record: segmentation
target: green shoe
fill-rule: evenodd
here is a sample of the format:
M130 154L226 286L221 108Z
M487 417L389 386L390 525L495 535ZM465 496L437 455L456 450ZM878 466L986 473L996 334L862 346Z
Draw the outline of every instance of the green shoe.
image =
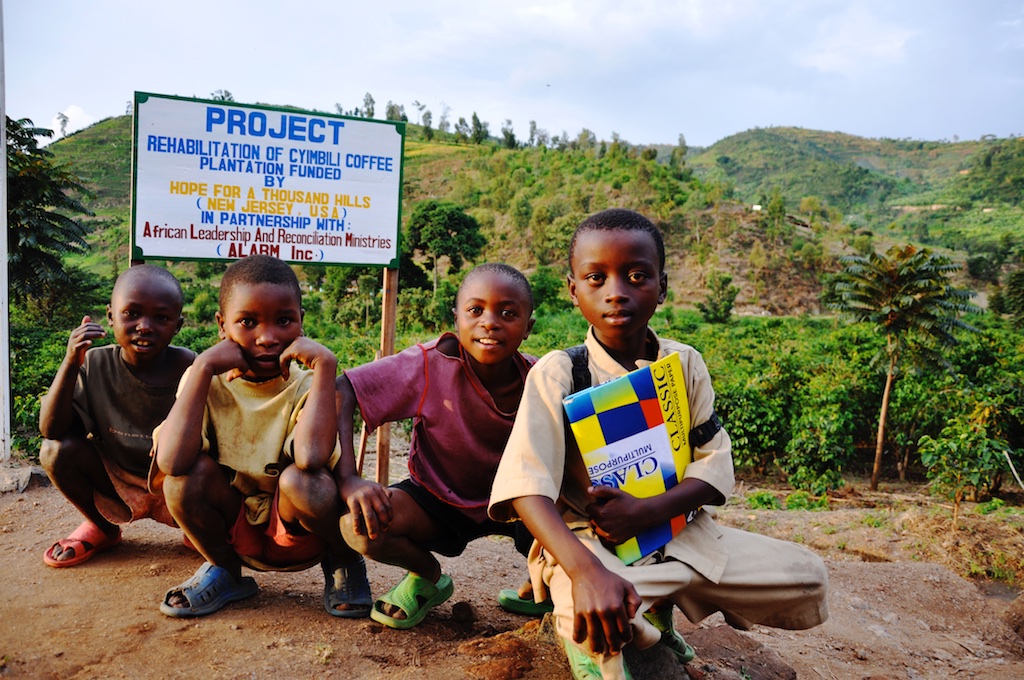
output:
M591 656L571 642L563 638L561 640L567 656L572 677L576 680L602 680L603 676L600 668ZM628 668L623 660L623 667L624 675L627 680L633 680Z
M695 651L674 628L673 619L673 607L670 605L662 609L648 611L643 614L644 618L663 634L659 643L673 653L676 657L678 662L685 664L690 662L695 656Z
M545 614L553 611L553 604L550 598L540 603L536 603L532 597L525 599L520 597L516 589L504 589L499 592L497 600L500 607L508 611L529 616L534 616L539 617Z

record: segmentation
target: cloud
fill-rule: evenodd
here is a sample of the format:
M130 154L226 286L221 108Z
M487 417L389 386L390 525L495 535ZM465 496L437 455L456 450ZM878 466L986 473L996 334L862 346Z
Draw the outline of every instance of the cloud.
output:
M916 35L917 31L889 24L870 13L860 4L849 7L842 15L827 18L818 25L816 35L806 50L797 56L798 64L823 72L853 76L904 61L907 43Z

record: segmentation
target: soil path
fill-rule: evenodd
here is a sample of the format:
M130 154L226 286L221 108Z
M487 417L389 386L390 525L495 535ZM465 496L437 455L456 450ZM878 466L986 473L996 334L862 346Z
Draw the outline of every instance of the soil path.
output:
M434 610L422 625L410 631L394 631L369 621L330 618L321 607L321 571L256 574L260 595L199 620L174 620L161 615L157 607L164 592L191 575L201 560L182 544L179 532L147 520L127 526L121 546L73 569L46 568L40 557L47 546L76 527L80 517L53 487L35 482L24 492L0 494L0 571L3 575L3 596L0 600L0 676L35 678L302 678L306 677L472 679L569 677L564 657L546 625L499 610L493 599L500 588L516 586L525 576L525 568L509 540L477 540L461 558L441 560L457 586L454 598ZM816 629L799 633L762 628L736 633L715 616L695 628L677 613L677 624L699 653L688 667L677 665L662 650L626 656L636 678L951 678L999 679L1024 678L1024 645L1000 618L1009 600L990 596L939 565L910 562L864 562L829 558L831 620ZM397 569L373 563L369 572L374 593L381 593L401 575ZM720 521L731 522L728 510Z

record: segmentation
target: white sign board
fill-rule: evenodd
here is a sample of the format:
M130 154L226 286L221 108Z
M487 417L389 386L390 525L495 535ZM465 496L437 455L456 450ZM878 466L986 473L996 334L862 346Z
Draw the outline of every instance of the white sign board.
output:
M132 259L232 260L260 252L294 263L347 264L397 267L405 123L344 117L306 111L136 93L134 122L132 232Z

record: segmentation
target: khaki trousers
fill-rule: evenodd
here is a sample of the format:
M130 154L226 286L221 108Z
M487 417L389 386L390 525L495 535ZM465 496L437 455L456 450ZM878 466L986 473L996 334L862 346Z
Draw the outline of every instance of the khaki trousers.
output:
M717 582L712 582L682 562L672 559L659 562L651 557L628 567L605 547L590 529L579 529L574 532L584 545L600 558L606 568L632 583L643 603L632 621L634 644L642 650L660 641L660 632L641 615L658 600L667 599L676 604L691 622L695 623L720 610L729 624L740 629L747 629L756 624L795 630L811 628L828 619L826 596L828 580L827 570L821 558L809 550L796 544L728 527L719 526L721 547L728 553L728 563ZM530 554L530 569L535 594L543 594L545 586L552 599L557 632L571 644L574 615L571 580L562 568L535 541ZM622 656L594 655L607 680L624 678ZM685 528L673 541L684 540ZM591 653L588 645L583 648Z

